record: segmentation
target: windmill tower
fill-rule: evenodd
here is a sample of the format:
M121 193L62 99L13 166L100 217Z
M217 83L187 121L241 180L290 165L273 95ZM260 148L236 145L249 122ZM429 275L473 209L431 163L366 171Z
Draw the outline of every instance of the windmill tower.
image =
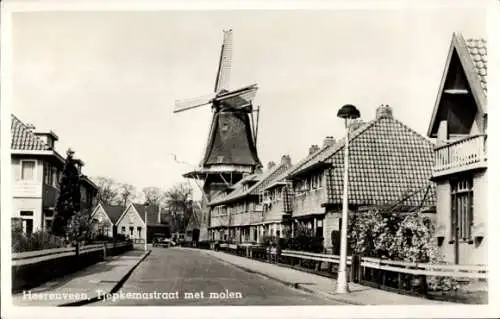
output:
M215 193L226 190L230 186L242 179L244 174L254 173L255 169L262 166L258 157L256 146L259 112L259 108L254 108L252 103L258 87L254 84L237 89L230 89L229 85L232 57L232 30L224 30L224 36L216 79L214 92L208 95L188 100L175 101L174 113L181 112L211 104L213 114L203 158L198 168L182 175L187 178L199 179L203 182L203 191L202 210L203 214L207 213L206 205Z

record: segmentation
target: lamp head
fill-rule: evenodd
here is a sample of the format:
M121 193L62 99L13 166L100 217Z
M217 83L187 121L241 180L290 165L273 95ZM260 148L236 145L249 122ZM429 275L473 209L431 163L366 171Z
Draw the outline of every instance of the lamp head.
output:
M339 110L337 114L337 117L345 119L355 119L360 118L360 112L355 106L350 104L346 104L340 109Z

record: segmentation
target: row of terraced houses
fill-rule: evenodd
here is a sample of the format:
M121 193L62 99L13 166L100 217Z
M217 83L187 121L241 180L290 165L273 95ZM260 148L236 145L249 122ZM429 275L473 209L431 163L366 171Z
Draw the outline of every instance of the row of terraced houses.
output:
M438 246L448 262L460 264L487 264L487 151L486 147L487 129L487 105L486 100L487 54L486 41L482 39L464 39L460 33L454 33L452 38L430 123L427 136L423 136L401 122L390 106L382 105L377 110L375 118L367 122L357 121L349 128L349 212L354 213L381 207L394 206L402 213L418 210L428 214L435 223ZM294 164L288 155L283 155L279 163L269 163L265 171L258 171L245 177L228 189L211 198L202 231L211 240L230 240L238 242L261 242L265 236L293 236L299 227L309 230L310 234L323 237L324 251L335 252L338 246L342 207L344 138L326 137L321 147L312 145L306 157Z

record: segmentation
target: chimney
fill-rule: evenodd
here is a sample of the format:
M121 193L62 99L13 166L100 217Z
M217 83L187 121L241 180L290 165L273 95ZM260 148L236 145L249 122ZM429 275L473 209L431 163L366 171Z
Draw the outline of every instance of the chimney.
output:
M281 165L285 165L290 166L291 164L291 159L289 155L283 155L281 158Z
M54 149L55 143L58 140L58 136L52 131L44 132L40 131L38 132L34 132L35 135L47 145L52 149Z
M33 124L29 123L28 123L25 125L28 130L30 131L34 131L36 128Z
M309 155L311 155L317 152L320 148L319 149L318 145L314 145L316 144L312 145L311 145L309 149Z
M275 162L271 161L268 163L268 167L267 165L268 170L269 170L276 166Z
M391 107L388 105L381 105L377 108L376 113L376 119L384 118L388 118L392 119L393 117L393 112L392 107Z
M334 140L333 136L329 136L325 137L323 144L323 147L327 147L327 146L331 147L331 146L335 145L335 138Z

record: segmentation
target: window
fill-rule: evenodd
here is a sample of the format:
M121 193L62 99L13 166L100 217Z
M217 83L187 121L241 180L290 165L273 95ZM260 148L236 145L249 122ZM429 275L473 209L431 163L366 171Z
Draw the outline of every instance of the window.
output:
M51 179L50 184L55 187L59 186L58 185L58 172L56 167L52 167L51 174Z
M127 227L123 226L121 228L122 233L124 234L126 230L126 228Z
M473 184L471 176L466 178L454 180L450 182L451 190L451 233L452 239L471 240L471 230L473 222Z
M21 179L24 180L34 180L35 178L35 173L34 173L36 162L33 160L22 160L21 163Z
M141 233L142 227L138 226L140 227L137 227L138 235L138 237L141 237Z
M21 211L20 214L20 216L29 216L33 217L34 214L33 211Z
M321 237L323 236L323 220L320 219L318 220L317 221L316 236Z
M20 215L22 219L23 232L28 235L31 235L33 232L33 215L34 215L33 211L22 211L21 210Z
M134 231L134 227L132 226L129 227L130 233L130 235L133 236Z
M48 163L43 163L43 167L44 181L45 184L49 184L50 174L50 167Z
M24 232L28 235L31 235L33 232L33 219L29 218L31 219L24 219L23 222L23 228Z

